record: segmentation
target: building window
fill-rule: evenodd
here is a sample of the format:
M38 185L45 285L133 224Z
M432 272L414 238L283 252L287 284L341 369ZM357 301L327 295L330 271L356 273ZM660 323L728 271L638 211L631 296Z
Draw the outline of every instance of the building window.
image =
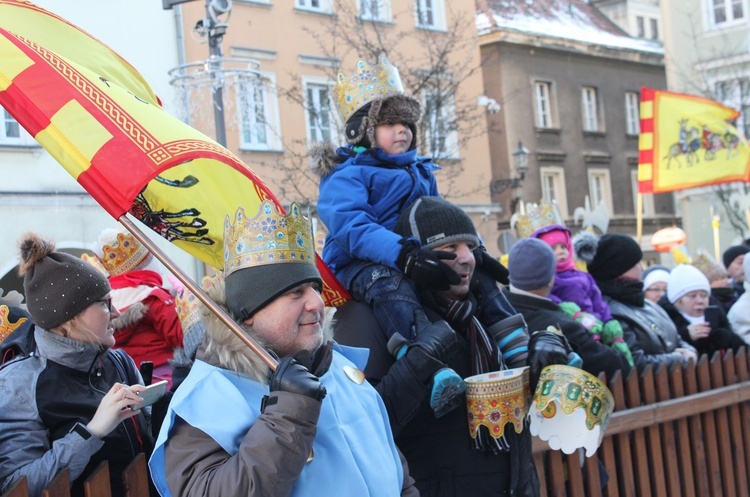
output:
M534 83L534 91L536 111L536 126L539 128L552 128L553 126L552 104L551 97L551 82L544 82L538 81Z
M654 194L642 194L642 213L643 217L652 217L655 215L654 200ZM631 186L633 194L633 212L637 214L638 181L638 173L636 168L631 171Z
M659 34L658 23L657 19L650 19L651 35L651 39L656 40L660 39L659 38Z
M391 11L390 0L359 0L359 12L360 18L364 20L386 22L391 21Z
M743 77L743 78L726 81L719 81L714 84L716 99L717 100L730 107L740 110L741 114L735 123L738 130L743 133L745 137L750 136L750 77Z
M645 21L644 17L640 16L636 16L636 21L637 37L642 38L646 37L645 36Z
M0 127L0 143L11 144L19 144L23 143L22 138L22 129L18 122L4 109L0 107L3 116L2 127Z
M453 98L443 92L428 89L424 94L425 121L427 126L425 133L429 155L435 158L459 159L457 127Z
M307 134L308 142L328 141L332 141L332 133L335 133L335 127L331 110L332 110L330 98L330 87L326 81L318 81L308 80L303 83L305 90L305 102Z
M602 202L612 216L613 213L613 207L611 187L610 173L608 169L588 169L589 194L591 205L595 210Z
M330 0L297 0L296 5L300 9L318 12L330 13L331 9Z
M568 218L566 191L564 169L558 166L547 166L545 167L540 167L540 170L543 198L551 203L554 202L557 204L560 214L564 219Z
M729 23L740 20L744 18L744 11L743 0L709 0L711 11L711 18L714 26L718 26L722 24Z
M280 141L278 103L275 88L275 75L265 73L259 78L248 79L240 84L237 91L239 100L241 148L249 150L278 150L282 147Z
M592 87L583 87L582 90L583 131L593 132L600 131L597 104L597 90Z
M445 30L445 17L444 0L415 0L415 17L417 27L426 29Z
M640 133L639 110L639 94L636 92L625 92L625 106L626 128L626 135L637 135Z

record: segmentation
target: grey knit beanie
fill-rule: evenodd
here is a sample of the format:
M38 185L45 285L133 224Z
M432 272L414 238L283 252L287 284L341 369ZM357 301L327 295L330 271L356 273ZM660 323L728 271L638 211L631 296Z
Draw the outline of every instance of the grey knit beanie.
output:
M513 287L523 290L536 290L547 285L553 280L556 269L556 259L553 251L548 244L537 238L523 238L514 245L509 253L508 266L510 283Z
M72 255L55 251L55 244L32 233L23 236L19 242L20 254L19 273L24 279L24 290L28 310L35 324L47 330L53 329L78 315L94 302L103 298L111 289L106 277L92 265Z
M417 239L423 248L431 249L438 246L453 242L464 241L472 242L478 246L480 242L476 229L471 219L462 209L439 197L423 196L418 199L401 213L394 230L398 234L404 237Z

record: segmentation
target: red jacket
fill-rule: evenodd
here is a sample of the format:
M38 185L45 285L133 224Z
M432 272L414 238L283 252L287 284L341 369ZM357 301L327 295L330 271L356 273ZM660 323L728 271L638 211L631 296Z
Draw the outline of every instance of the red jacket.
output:
M174 299L168 291L161 287L161 275L151 270L137 270L109 278L112 289L113 304L120 310L121 316L114 321L116 348L122 348L132 357L138 367L142 361L153 361L154 368L166 364L172 357L174 348L182 345L183 333L180 321L175 308Z

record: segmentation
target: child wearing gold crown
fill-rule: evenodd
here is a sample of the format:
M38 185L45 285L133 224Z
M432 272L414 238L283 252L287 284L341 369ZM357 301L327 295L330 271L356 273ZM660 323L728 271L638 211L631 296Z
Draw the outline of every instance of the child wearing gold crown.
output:
M401 211L421 196L439 196L434 171L438 168L431 159L417 155L417 127L421 114L421 105L415 98L404 94L398 70L382 55L375 66L359 59L355 74L350 77L340 73L333 98L341 120L345 125L347 145L334 150L330 143L318 144L310 150L311 166L321 177L318 214L329 231L323 251L323 259L356 299L372 306L376 319L389 340L389 348L397 358L407 349L404 342L413 340L414 311L421 308L416 292L416 285L440 291L460 282L459 276L441 260L456 258L454 254L426 249L414 238L404 239L393 231ZM431 404L436 416L441 416L459 405L465 386L460 376L446 366L433 376Z

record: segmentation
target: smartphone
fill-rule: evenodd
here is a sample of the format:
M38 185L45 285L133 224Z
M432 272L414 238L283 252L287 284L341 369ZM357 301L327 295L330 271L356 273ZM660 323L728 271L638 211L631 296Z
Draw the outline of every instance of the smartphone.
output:
M162 380L147 387L145 391L142 391L139 395L143 398L142 402L131 407L132 410L137 410L155 403L165 394L168 384L167 380Z
M709 323L712 331L719 328L719 320L720 312L718 307L714 305L710 305L705 308L704 313L705 320Z

